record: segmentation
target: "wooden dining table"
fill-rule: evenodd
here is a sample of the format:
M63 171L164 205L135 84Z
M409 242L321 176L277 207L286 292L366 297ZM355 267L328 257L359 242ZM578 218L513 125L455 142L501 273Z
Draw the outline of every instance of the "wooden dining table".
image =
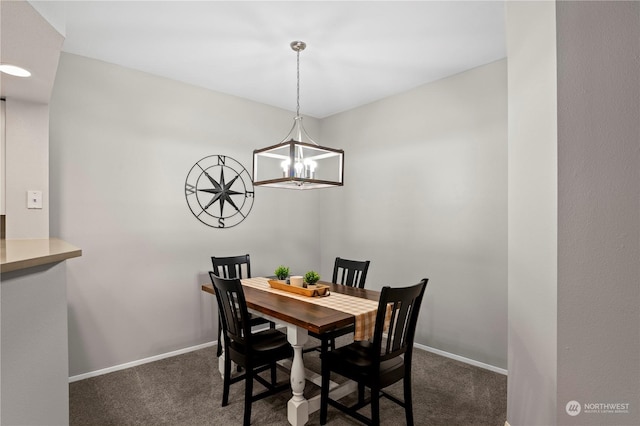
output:
M292 397L287 404L287 413L289 424L296 426L303 425L308 422L309 414L320 409L320 399L319 394L307 400L304 395L304 390L307 377L302 354L304 345L307 341L309 332L319 335L331 332L340 328L355 324L356 320L355 315L335 309L311 303L303 298L294 298L284 294L266 289L261 289L246 285L246 280L242 280L245 297L248 309L253 313L273 321L278 325L286 328L288 341L292 346L294 354L290 372L290 379L292 391ZM360 299L365 299L377 302L380 295L378 291L356 288L325 282L319 282L330 287L330 294L339 294L354 297L354 304ZM331 393L333 398L337 399L356 390L355 384L347 383L340 386L336 385L332 386ZM215 295L213 284L202 284L202 291ZM219 358L219 370L223 374L224 354ZM313 381L319 385L319 375L313 373Z

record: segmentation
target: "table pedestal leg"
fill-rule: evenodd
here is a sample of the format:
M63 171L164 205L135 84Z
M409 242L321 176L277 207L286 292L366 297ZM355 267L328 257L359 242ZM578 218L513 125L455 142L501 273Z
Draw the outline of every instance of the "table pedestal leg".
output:
M306 330L293 326L287 326L287 337L290 344L292 345L294 352L290 375L290 379L293 397L288 401L288 420L291 425L296 426L304 425L309 420L309 404L307 400L304 396L305 381L305 370L303 360L303 344L308 340L308 335Z
M218 356L218 368L222 378L224 379L224 363L226 354L223 352L219 358Z
M225 351L223 350L220 357L218 357L218 369L221 376L224 380L224 364L225 358L227 355ZM235 362L231 361L230 369L232 379L236 374L237 376L237 365Z

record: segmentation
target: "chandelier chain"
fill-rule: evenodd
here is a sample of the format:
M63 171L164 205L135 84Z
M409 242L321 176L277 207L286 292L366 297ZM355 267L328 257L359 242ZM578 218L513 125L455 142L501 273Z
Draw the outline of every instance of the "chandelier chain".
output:
M297 50L297 103L296 116L300 116L300 58L300 52L301 51Z

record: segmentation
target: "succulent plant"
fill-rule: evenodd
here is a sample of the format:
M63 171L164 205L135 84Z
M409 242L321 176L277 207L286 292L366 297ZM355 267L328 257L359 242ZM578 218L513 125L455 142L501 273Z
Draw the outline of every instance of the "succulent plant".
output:
M275 269L275 275L276 275L278 279L282 280L286 279L289 275L289 267L288 267L281 265Z
M304 276L304 281L308 284L313 286L316 282L320 280L320 276L317 272L313 271L308 271Z

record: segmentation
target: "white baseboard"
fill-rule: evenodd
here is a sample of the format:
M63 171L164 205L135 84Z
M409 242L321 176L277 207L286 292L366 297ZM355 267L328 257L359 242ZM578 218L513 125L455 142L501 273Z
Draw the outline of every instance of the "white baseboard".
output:
M468 364L492 371L500 374L507 375L508 371L505 369L501 368L478 361L461 356L450 353L434 348L424 345L418 344L414 344L414 347L420 349L430 352L452 359Z
M144 364L179 355L216 345L218 341L213 341L202 344L181 349L134 361L98 370L69 377L69 383L114 372Z
M144 364L179 355L209 347L216 345L218 341L214 341L177 350L114 366L74 376L69 377L69 383L114 372ZM423 350L452 359L475 366L495 372L500 374L507 375L507 370L467 358L424 345L414 343L414 347Z
M505 421L505 426L509 426L511 425L507 422L509 421Z

